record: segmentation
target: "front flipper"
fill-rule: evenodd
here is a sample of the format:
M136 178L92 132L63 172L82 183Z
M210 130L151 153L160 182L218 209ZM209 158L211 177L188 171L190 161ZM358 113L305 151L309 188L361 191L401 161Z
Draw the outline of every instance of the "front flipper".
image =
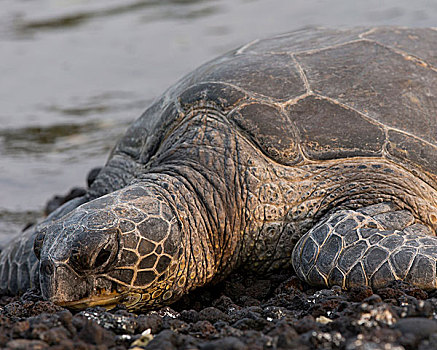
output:
M38 255L43 243L45 233L44 226L63 216L88 200L86 196L82 196L71 200L60 207L49 215L44 221L37 225L29 228L10 242L8 246L0 252L0 294L21 294L31 288L39 289L39 264Z
M368 285L374 288L379 288L394 280L403 280L424 289L429 290L437 288L436 266L437 258L437 237L433 236L433 232L426 226L416 223L412 214L405 210L394 210L390 204L383 203L356 210L343 210L335 213L315 226L300 239L293 251L292 262L297 275L311 285L327 286L338 285L345 288L362 285Z
M31 227L22 234L14 239L5 249L1 251L0 258L0 294L21 294L31 288L39 288L39 262L33 251L35 234L37 234L35 227Z

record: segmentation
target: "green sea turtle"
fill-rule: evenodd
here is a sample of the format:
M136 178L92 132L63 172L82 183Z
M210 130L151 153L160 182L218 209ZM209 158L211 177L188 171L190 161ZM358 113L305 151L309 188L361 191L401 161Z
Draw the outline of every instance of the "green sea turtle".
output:
M351 287L357 285L382 286L392 280L404 280L425 289L436 288L437 239L434 235L437 223L437 29L363 28L344 30L307 29L253 42L203 65L167 91L131 126L115 148L86 195L68 202L4 250L0 258L0 286L3 292L17 293L32 286L40 287L44 297L62 305L78 308L96 305L112 306L121 302L131 309L169 304L194 288L219 280L238 267L263 274L292 265L300 278L313 285Z

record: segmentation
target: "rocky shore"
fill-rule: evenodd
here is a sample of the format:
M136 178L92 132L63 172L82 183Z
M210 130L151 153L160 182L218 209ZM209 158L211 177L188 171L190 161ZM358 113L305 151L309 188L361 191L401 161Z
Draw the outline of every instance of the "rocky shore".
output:
M157 349L163 350L182 349L200 349L204 350L221 349L233 350L256 349L337 349L356 350L391 349L395 350L410 349L429 350L437 348L437 293L429 293L401 282L394 283L384 288L374 291L366 287L355 288L349 291L343 291L338 287L320 290L301 283L290 271L263 279L235 273L218 285L197 290L170 307L134 314L121 307L110 311L100 308L91 308L78 312L73 312L43 300L31 290L21 297L0 297L0 347L7 349Z

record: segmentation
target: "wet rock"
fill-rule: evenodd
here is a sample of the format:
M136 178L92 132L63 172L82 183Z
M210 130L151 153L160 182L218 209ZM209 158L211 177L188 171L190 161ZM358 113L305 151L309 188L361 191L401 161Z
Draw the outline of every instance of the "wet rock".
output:
M112 333L106 330L95 322L87 321L82 328L78 334L78 338L82 340L87 343L98 345L104 345L110 347L115 345L115 335Z
M392 308L388 305L384 304L375 306L365 303L360 306L361 310L359 318L354 321L353 324L364 327L368 328L372 328L384 326L391 326L396 323L397 317L395 313Z
M150 342L147 346L147 350L172 350L180 348L196 348L194 345L196 342L194 338L188 335L182 335L170 330L164 330L156 335Z
M414 335L417 339L421 339L428 338L432 334L437 332L437 321L421 317L411 317L409 318L405 318L398 321L394 327L396 329L400 330L403 334L410 333Z
M187 333L188 329L189 329L189 325L185 322L181 320L177 319L170 319L168 318L164 320L163 325L163 329L170 329L178 333Z
M437 308L437 304L435 299L425 300L419 300L410 296L406 295L399 298L396 304L399 307L393 309L397 310L398 315L403 318L408 317L432 317L435 315Z
M199 319L199 314L197 311L190 309L192 310L183 310L180 314L179 318L184 321L187 322L194 323L198 321Z
M179 317L180 315L178 312L167 306L163 307L162 308L155 311L152 311L148 314L157 314L157 315L162 317L173 318L173 319Z
M148 329L151 329L151 333L153 334L157 334L161 330L163 325L163 321L162 317L155 313L151 313L147 315L142 315L138 316L137 321L137 327L136 332L140 332L140 333Z
M14 337L24 337L29 329L30 329L30 322L27 320L23 320L25 321L20 321L16 323L13 325L11 330Z
M17 340L12 340L7 343L6 346L8 349L15 350L26 350L30 349L35 350L39 350L48 349L49 345L43 341L37 340L19 339L15 339Z
M318 324L312 316L307 316L302 319L293 323L293 325L296 331L300 334L315 330L315 331L319 330L319 326Z
M213 301L213 306L226 313L227 314L229 314L237 310L241 309L241 307L233 302L231 298L227 296L223 295L217 299Z
M198 315L200 320L207 320L211 322L212 323L214 323L218 321L229 321L229 316L215 307L208 307L200 311Z
M46 301L36 301L38 302L22 300L23 299L13 302L4 306L2 311L10 317L20 318L25 317L29 317L43 313L41 312L50 313L55 313L64 309L50 302Z
M382 302L382 298L377 294L374 294L364 299L363 302L364 303L371 305L376 305Z
M138 350L147 346L149 342L153 339L153 335L151 333L150 329L145 330L147 331L142 332L142 334L130 345L130 349L133 350ZM124 341L131 340L131 337L126 335L116 339L116 343L120 344Z
M437 299L432 292L428 295L405 283L393 285L373 291L366 287L354 288L346 292L335 286L330 289L318 290L302 283L293 277L289 278L283 275L272 276L271 283L265 283L265 276L254 290L248 287L244 277L238 274L212 287L201 289L184 297L184 301L168 307L142 313L132 313L121 307L109 311L99 307L92 308L79 312L72 312L43 300L37 294L29 293L20 298L0 297L0 348L12 347L17 348L86 349L210 349L367 349L423 350L434 349L437 342L436 321L432 320L437 311ZM270 288L268 293L254 293L261 285ZM236 281L235 289L229 285Z
M273 306L282 307L290 310L294 310L298 313L300 317L302 317L308 314L308 310L313 306L313 302L308 295L302 293L298 294L290 295L286 293L281 293L274 296L264 303L263 306Z
M233 327L238 329L245 330L249 330L251 329L260 331L264 329L268 324L268 321L265 320L259 317L253 318L249 318L248 317L240 319L232 324Z
M104 308L99 307L95 308L92 308L78 313L74 318L78 318L82 317L94 321L101 326L107 330L113 331L117 334L133 334L138 327L137 316L128 312L124 310L119 310L114 313L108 312Z
M234 337L224 337L226 338L215 340L204 344L199 348L202 350L248 350L249 348L241 341L238 338Z
M413 286L408 283L401 281L394 281L389 283L386 287L378 289L377 293L384 299L396 299L404 295L408 295L420 300L424 300L428 298L428 293L420 288Z
M295 343L296 339L298 338L298 334L294 328L289 324L285 321L279 321L276 325L268 334L270 336L276 339L276 344L278 348L292 348Z
M150 341L147 345L147 349L150 350L170 350L177 349L176 345L178 343L176 334L173 331L169 330L165 330L161 332Z
M302 338L304 343L308 344L311 348L334 349L338 349L342 347L345 342L345 338L338 332L328 332L314 331L314 330L304 334Z
M71 337L71 334L63 327L56 327L48 330L44 332L39 335L39 338L44 341L50 345L53 345L60 344L62 341L67 340Z
M215 327L208 321L202 320L204 321L199 321L193 324L190 328L190 332L196 337L209 338L213 335L217 333L217 331Z
M373 292L371 288L367 286L360 286L356 287L352 287L348 294L348 299L351 301L359 302L369 297L373 294Z
M308 312L314 317L317 317L327 315L329 316L335 309L337 309L341 302L344 301L344 297L335 295L330 295L328 296L322 296L324 297L316 296L318 297L318 301L313 301L314 306L313 304L310 308Z
M422 341L418 347L418 350L432 350L437 349L437 334L433 334L431 335L430 335L429 339Z
M270 306L266 306L262 311L262 317L263 317L268 321L281 320L288 316L290 316L291 318L292 313L291 311L287 309L282 307Z

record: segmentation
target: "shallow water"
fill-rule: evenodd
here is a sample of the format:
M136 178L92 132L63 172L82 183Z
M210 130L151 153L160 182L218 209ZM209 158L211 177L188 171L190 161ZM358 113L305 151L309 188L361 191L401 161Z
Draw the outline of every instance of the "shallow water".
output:
M433 0L354 1L350 0L147 0L143 1L125 0L41 0L37 1L3 0L0 17L0 244L19 231L25 224L41 216L46 201L54 194L63 194L74 186L84 186L87 170L103 164L112 146L125 129L165 88L206 60L256 38L313 25L340 26L382 25L437 26L437 2Z

